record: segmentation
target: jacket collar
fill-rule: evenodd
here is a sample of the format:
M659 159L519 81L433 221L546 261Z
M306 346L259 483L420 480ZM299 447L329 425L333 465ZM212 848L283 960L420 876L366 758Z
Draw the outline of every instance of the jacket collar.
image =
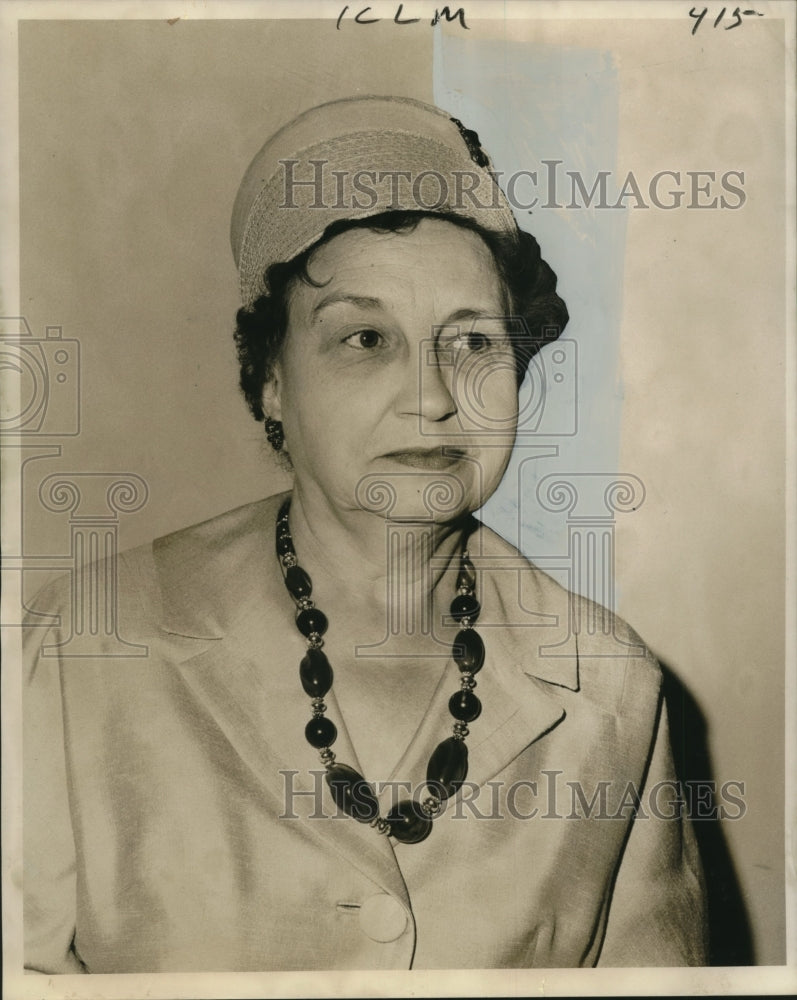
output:
M243 630L275 608L284 608L290 617L292 605L285 592L273 542L276 516L286 492L236 509L202 523L155 540L154 555L161 589L163 613L161 628L165 633L194 639L217 640ZM480 574L480 599L485 610L478 624L491 648L495 645L502 651L501 662L541 681L575 691L579 690L577 643L571 628L571 595L548 576L531 565L513 546L482 524L469 539L469 553Z

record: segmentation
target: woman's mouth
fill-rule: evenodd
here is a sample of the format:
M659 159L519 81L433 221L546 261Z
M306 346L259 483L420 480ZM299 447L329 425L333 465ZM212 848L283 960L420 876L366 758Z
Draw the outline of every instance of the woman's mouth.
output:
M425 469L439 471L452 467L465 457L465 452L459 448L448 446L441 446L436 448L426 449L411 449L395 451L384 456L389 460L412 468Z

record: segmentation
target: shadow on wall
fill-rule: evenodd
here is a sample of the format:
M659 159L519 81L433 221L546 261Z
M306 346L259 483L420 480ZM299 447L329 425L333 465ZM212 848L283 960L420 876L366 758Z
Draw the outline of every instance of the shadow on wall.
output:
M735 868L719 818L696 819L693 824L705 873L708 902L709 932L709 963L713 966L739 966L755 964L749 918L743 901ZM706 720L697 703L672 670L662 662L664 681L663 688L670 719L671 737L677 775L683 783L709 783L714 780L706 735Z

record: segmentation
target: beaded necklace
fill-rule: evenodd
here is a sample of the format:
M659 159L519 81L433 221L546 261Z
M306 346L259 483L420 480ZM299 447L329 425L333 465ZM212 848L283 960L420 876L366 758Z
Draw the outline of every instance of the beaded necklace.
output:
M337 762L332 747L337 737L337 727L326 715L324 697L331 689L333 678L332 668L322 647L329 620L312 600L312 580L298 564L289 525L290 497L282 503L276 522L276 548L286 587L296 605L296 626L307 642L307 652L300 664L300 679L304 690L311 699L312 716L305 729L306 740L318 751L326 771L325 778L337 807L359 822L370 824L378 833L390 836L402 843L413 844L423 841L430 833L433 821L443 810L445 801L458 790L467 775L468 755L465 739L469 732L468 725L481 714L481 702L473 692L476 685L475 675L483 666L485 651L483 641L473 627L480 613L480 605L475 596L476 572L466 550L461 554L456 593L450 607L450 614L460 627L452 645L452 655L459 668L461 687L449 700L448 709L454 720L453 735L439 743L430 757L426 778L427 796L420 802L415 799L402 799L382 818L373 787L351 766Z

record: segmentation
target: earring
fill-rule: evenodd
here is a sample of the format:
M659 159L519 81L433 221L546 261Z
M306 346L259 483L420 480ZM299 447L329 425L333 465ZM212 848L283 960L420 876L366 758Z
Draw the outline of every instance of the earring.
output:
M265 418L265 432L267 439L276 452L281 452L284 442L284 436L282 423L269 417Z

